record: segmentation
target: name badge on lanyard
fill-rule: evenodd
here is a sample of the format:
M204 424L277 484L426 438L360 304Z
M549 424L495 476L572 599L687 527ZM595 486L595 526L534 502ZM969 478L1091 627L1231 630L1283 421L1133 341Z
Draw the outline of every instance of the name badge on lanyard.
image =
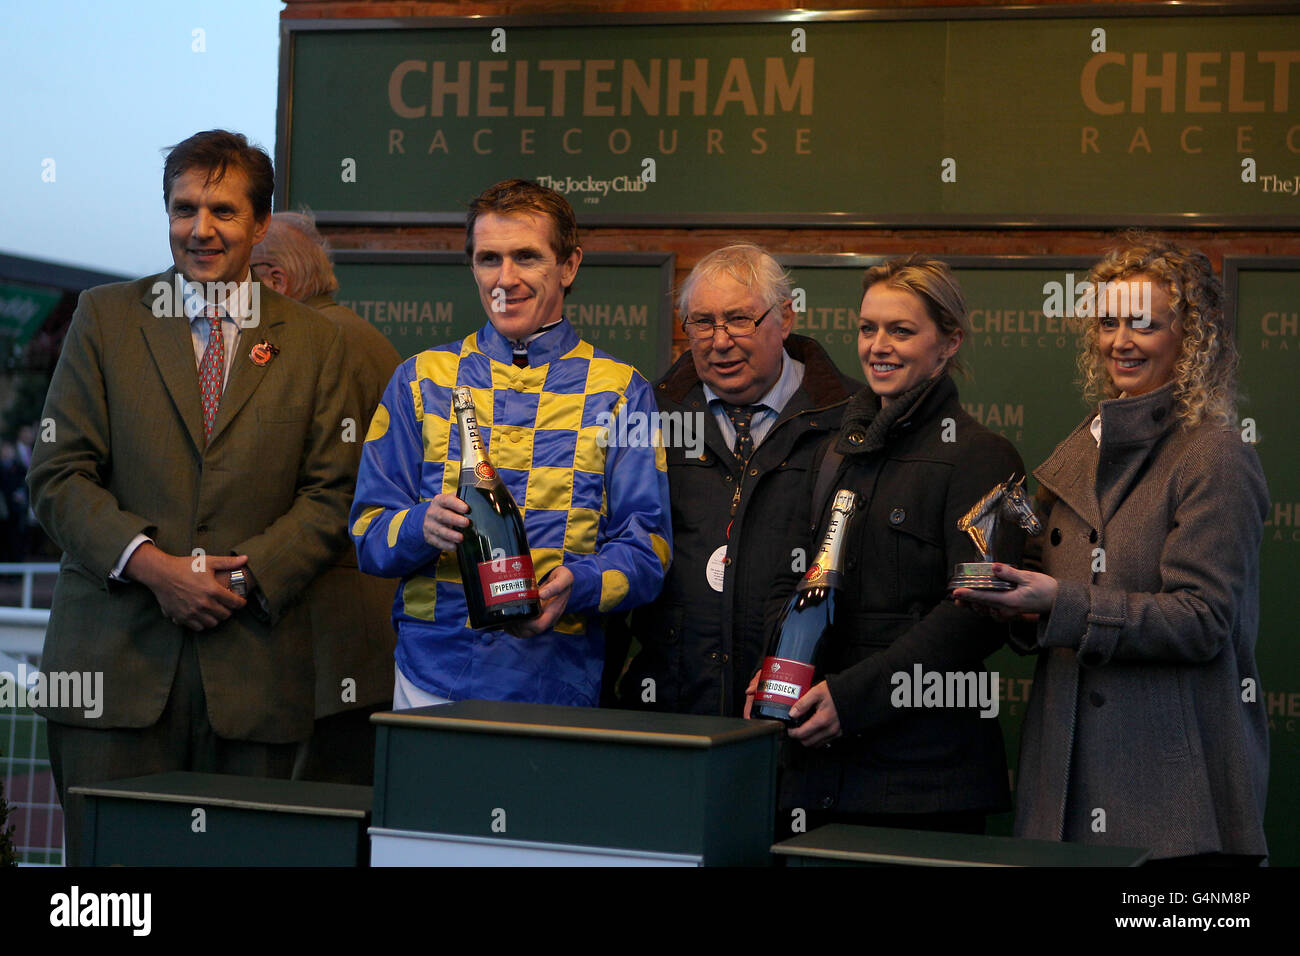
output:
M727 544L716 549L709 558L706 568L706 578L710 586L717 592L723 592L725 569L725 562L727 551Z
M724 580L727 552L727 543L715 550L710 557L706 566L706 578L710 586L716 591L720 593L724 590ZM731 514L734 515L742 493L739 480L731 504ZM725 535L728 542L734 523L734 519L728 523Z

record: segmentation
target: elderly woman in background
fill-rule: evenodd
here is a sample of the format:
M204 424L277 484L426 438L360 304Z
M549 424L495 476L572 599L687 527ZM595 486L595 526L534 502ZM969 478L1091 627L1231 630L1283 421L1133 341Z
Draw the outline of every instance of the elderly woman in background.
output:
M1223 319L1222 289L1206 256L1143 236L1110 253L1092 272L1098 316L1087 324L1080 363L1086 399L1100 404L1035 473L1046 503L1044 529L1027 553L1041 553L1041 572L998 565L994 573L1018 586L1007 592L956 591L955 597L1037 620L1034 648L1040 654L1022 734L1015 827L1017 836L1150 848L1154 859L1256 864L1267 855L1263 826L1268 766L1267 722L1255 659L1260 545L1269 498L1257 453L1235 430L1235 346Z
M1012 443L981 425L963 410L951 373L970 323L957 279L944 262L916 255L876 265L864 274L857 348L868 386L849 401L833 451L818 468L835 468L831 482L811 477L812 487L825 490L811 505L824 534L835 489L857 491L861 505L848 526L843 575L834 628L823 648L814 685L789 711L802 724L791 730L784 750L778 826L803 809L807 830L829 822L982 833L987 814L1007 810L1009 802L1004 746L996 717L997 687L983 660L1007 641L1007 627L947 599L946 585L956 563L978 561L979 555L957 521L994 487L1024 467ZM901 679L913 679L918 670L945 678L964 674L988 691L988 708L971 699L918 708L898 692ZM1016 560L1025 540L1013 521L999 534L998 553ZM769 614L784 602L772 601Z

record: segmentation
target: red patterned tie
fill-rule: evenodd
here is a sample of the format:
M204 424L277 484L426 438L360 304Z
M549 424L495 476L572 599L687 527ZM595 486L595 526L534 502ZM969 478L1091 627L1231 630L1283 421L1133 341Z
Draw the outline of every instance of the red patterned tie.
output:
M211 322L209 341L203 355L199 368L200 387L204 421L205 438L210 438L219 407L223 386L225 360L224 347L224 337L222 331L222 311L217 307L209 306L206 313Z

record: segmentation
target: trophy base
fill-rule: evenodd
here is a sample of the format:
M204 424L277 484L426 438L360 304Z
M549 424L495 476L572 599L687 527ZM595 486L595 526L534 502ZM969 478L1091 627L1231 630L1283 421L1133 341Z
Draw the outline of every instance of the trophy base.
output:
M966 588L985 591L1004 591L1014 589L1016 585L1011 582L1005 581L993 575L993 562L970 562L956 565L954 576L948 581L947 588L949 592L957 588Z

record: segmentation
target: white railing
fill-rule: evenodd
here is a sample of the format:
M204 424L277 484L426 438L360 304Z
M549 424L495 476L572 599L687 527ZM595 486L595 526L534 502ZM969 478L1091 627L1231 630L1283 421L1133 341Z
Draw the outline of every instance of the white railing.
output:
M37 658L41 653L50 610L32 607L33 581L37 575L57 576L59 567L58 563L38 562L21 563L0 563L0 576L21 576L22 584L19 606L0 606L0 655L25 658Z
M10 820L16 827L20 865L62 865L62 815L49 771L40 718L30 713L11 713L0 707L0 776L4 777L6 799L10 806ZM58 563L0 563L0 576L22 576L19 606L0 606L0 671L13 675L20 673L20 663L32 668L38 666L49 616L49 609L33 608L33 582L37 575L58 575Z
M22 589L21 602L18 607L26 609L32 607L33 580L36 575L45 575L54 576L58 574L59 564L55 562L22 562L20 563L0 563L0 577L9 576L22 576Z

